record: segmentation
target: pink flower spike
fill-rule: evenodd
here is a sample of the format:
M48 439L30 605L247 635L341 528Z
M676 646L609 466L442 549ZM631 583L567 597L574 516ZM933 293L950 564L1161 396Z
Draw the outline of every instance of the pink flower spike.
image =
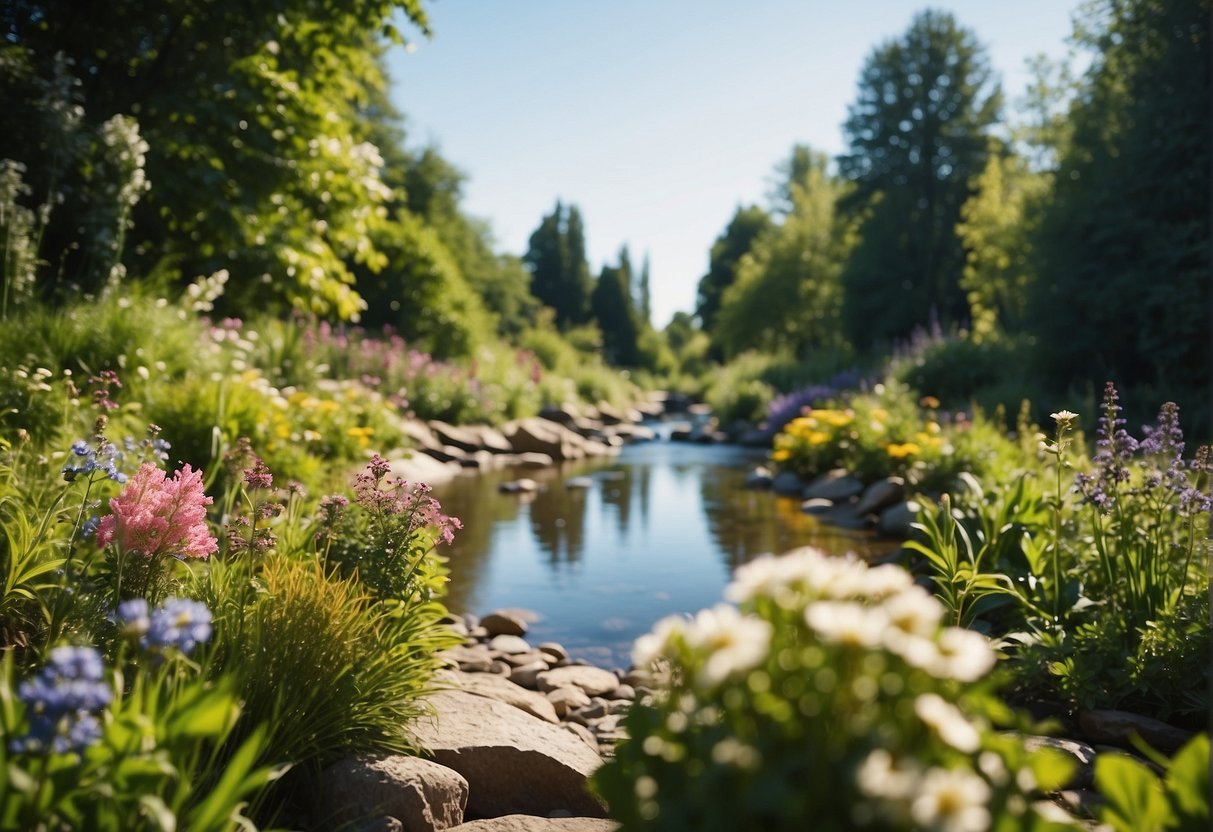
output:
M153 463L144 463L119 495L110 500L111 514L102 519L97 531L97 542L103 546L115 541L126 551L137 552L149 558L164 554L180 557L206 558L217 551L218 543L206 524L206 509L214 500L203 492L202 471L194 471L187 463L170 479Z

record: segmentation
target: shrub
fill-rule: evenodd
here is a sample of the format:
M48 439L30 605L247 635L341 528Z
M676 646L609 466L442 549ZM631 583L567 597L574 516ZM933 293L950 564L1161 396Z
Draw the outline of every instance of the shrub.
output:
M1049 828L1025 799L1025 789L1055 789L1069 774L1069 765L1051 754L1028 754L1015 737L992 729L1010 715L996 700L988 674L996 659L992 648L981 634L939 625L944 609L899 566L868 567L860 562L800 550L780 558L764 557L740 568L725 595L740 607L723 605L699 613L693 621L668 617L635 644L636 665L665 673L652 704L633 706L626 720L629 737L594 778L623 829L785 830Z

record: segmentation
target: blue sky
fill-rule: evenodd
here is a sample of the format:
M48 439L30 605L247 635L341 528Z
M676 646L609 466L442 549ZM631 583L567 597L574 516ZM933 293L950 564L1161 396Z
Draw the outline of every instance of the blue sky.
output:
M706 271L710 246L739 205L765 201L775 167L800 142L835 155L843 149L842 126L863 62L877 44L901 34L924 3L897 0L501 0L436 0L426 4L435 37L415 39L412 51L394 50L389 61L395 103L404 111L410 146L432 144L467 175L464 204L467 211L490 222L499 250L522 254L532 231L559 198L579 205L586 223L589 259L594 273L626 243L637 265L647 251L651 259L654 322L662 327L676 310L693 310L698 279ZM935 6L952 11L985 44L1011 102L1027 81L1024 59L1039 52L1064 56L1075 0L955 0Z

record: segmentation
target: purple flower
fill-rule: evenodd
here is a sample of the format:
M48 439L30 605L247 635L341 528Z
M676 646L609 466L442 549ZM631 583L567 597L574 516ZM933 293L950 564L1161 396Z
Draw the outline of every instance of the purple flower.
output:
M135 598L120 603L115 614L115 620L124 634L133 637L142 639L148 632L150 627L149 605L144 598Z
M1102 511L1107 511L1114 505L1119 487L1130 480L1129 464L1138 448L1138 442L1124 429L1125 421L1120 415L1122 410L1114 384L1109 381L1106 385L1102 406L1104 414L1098 419L1096 450L1092 460L1096 467L1094 475L1081 474L1076 477L1076 487L1088 503L1096 506Z

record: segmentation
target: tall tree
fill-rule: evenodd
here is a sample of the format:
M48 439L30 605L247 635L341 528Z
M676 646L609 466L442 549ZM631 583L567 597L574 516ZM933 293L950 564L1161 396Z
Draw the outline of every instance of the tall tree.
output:
M532 276L531 290L543 305L553 308L557 325L563 329L586 322L589 311L589 298L593 285L585 255L585 240L582 219L576 206L565 207L559 200L553 212L545 216L529 241L528 251L523 259Z
M715 240L709 256L709 270L700 280L698 287L698 299L695 313L703 330L709 332L714 328L724 292L736 281L738 264L742 257L751 250L756 240L774 226L769 214L759 206L739 207L726 228Z
M843 346L844 341L838 313L841 305L840 272L854 243L854 219L836 212L836 204L849 187L828 173L828 158L819 152L805 155L808 164L788 171L801 178L786 185L791 207L782 223L756 241L752 251L741 258L735 282L726 289L713 334L726 356L730 357L748 349L791 352L797 356L812 348Z
M1040 369L1061 386L1112 378L1124 385L1145 388L1153 402L1171 396L1189 409L1209 409L1210 355L1210 171L1213 166L1210 67L1210 0L1100 0L1079 29L1080 40L1095 52L1082 91L1071 110L1072 136L1060 164L1052 203L1042 219L1038 237L1039 275L1028 313L1040 350Z
M963 202L970 196L970 180L983 169L988 153L990 129L999 116L1001 94L985 53L974 34L945 12L925 11L916 16L905 34L878 47L867 59L860 76L858 96L843 127L849 150L838 159L840 174L856 186L845 207L865 217L859 247L844 275L844 310L851 336L858 345L871 345L904 336L936 315L944 322L962 321L969 309L959 284L965 256L955 229Z
M642 325L647 326L651 325L652 311L651 281L650 274L650 259L647 251L644 257L637 288L637 309Z
M592 295L591 304L593 315L601 331L604 356L609 363L619 366L634 367L639 365L641 358L639 345L641 328L635 308L630 288L632 281L630 261L626 247L619 252L619 266L604 266Z

